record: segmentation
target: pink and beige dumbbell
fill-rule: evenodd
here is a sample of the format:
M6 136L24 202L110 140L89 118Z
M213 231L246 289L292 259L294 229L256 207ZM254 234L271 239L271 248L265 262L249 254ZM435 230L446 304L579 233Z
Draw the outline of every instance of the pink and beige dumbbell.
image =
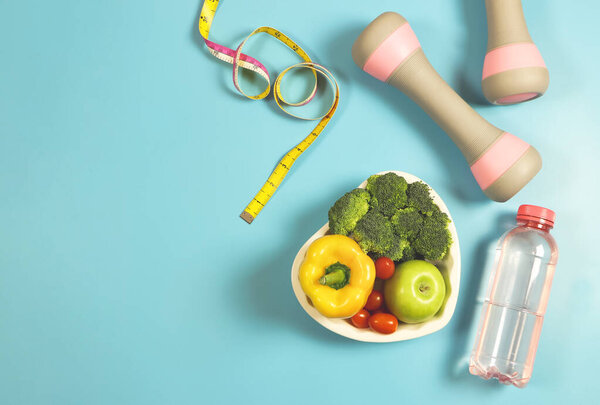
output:
M482 87L485 97L492 103L502 105L519 103L539 97L546 91L549 81L548 71L540 53L529 34L524 17L521 0L485 0L488 24L488 43L487 52L484 62L482 78Z
M352 56L356 64L362 69L378 79L388 83L402 91L425 110L450 137L462 152L470 166L476 180L486 195L493 200L503 202L509 199L530 181L541 168L541 158L537 150L519 138L493 126L478 114L457 94L451 89L430 64L422 50L419 42L407 21L398 13L386 12L372 21L358 37L352 48Z

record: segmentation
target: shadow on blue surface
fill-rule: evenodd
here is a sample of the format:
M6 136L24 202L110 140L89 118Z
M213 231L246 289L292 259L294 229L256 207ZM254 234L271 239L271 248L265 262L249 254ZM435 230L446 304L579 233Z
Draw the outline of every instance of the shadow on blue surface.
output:
M487 199L475 181L467 163L459 150L449 138L425 112L415 103L396 89L384 83L380 82L358 69L351 58L351 46L368 21L357 21L348 24L333 37L330 43L325 64L333 69L335 74L343 79L360 86L369 87L373 91L377 91L389 108L398 112L399 116L424 137L428 144L445 165L447 169L449 188L456 198L467 201L487 201Z
M322 224L315 225L315 219L325 217L330 204L345 191L340 191L336 189L330 191L322 203L314 205L302 215L289 219L290 223L282 224L285 229L289 229L292 235L289 240L301 242L288 245L286 249L273 250L272 254L262 255L267 259L248 268L246 274L235 287L237 291L235 295L240 301L238 307L245 313L241 316L255 318L257 325L268 323L274 325L285 333L292 331L294 335L305 336L325 344L359 344L359 343L336 334L322 327L306 314L295 298L291 284L290 277L292 262L301 246Z
M489 278L494 262L496 242L504 232L508 230L514 223L515 213L507 212L498 216L496 224L492 229L480 242L474 251L471 268L463 272L459 302L453 321L449 325L452 329L452 350L448 358L448 376L452 379L471 379L475 382L479 382L477 378L468 374L468 363L477 330L482 304L485 297Z
M463 64L456 69L457 86L456 91L462 97L470 104L486 106L492 106L483 95L481 87L481 79L483 62L487 48L487 25L485 3L482 1L478 2L474 2L470 0L463 0L462 5L464 19L460 22L467 27L467 39L464 46Z

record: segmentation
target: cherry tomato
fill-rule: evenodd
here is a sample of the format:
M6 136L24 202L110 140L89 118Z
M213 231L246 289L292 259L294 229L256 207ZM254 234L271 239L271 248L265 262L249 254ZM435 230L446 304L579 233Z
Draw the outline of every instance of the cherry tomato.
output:
M384 279L388 279L392 277L394 273L395 269L395 264L390 258L386 257L381 257L376 260L375 264L376 270L376 274L377 278Z
M397 330L398 324L397 318L393 315L385 313L378 313L369 317L368 322L370 328L377 332L384 334L389 334L393 333Z
M388 311L385 305L385 302L383 302L381 306L376 310L372 311L370 311L371 315L375 314L376 313L386 313L390 314L390 311Z
M369 326L368 321L370 315L368 311L364 309L362 309L356 314L351 318L351 321L354 326L358 328L366 328Z
M370 311L373 311L378 309L382 306L383 302L383 295L380 291L373 290L369 296L366 303L364 308Z

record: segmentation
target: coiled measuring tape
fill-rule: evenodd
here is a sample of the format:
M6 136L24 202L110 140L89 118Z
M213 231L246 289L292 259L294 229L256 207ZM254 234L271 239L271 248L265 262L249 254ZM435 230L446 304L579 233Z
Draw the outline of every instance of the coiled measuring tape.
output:
M242 53L242 48L251 37L259 33L266 33L284 44L299 56L304 62L293 65L282 71L277 77L273 85L274 98L279 108L289 115L304 120L321 120L306 138L290 150L286 154L279 162L265 183L239 216L249 224L253 221L276 191L294 163L300 156L316 139L330 121L338 106L339 100L339 87L333 75L324 67L312 61L305 51L287 36L274 28L265 26L257 28L248 35L235 50L226 47L213 42L208 39L210 28L219 4L219 0L205 0L201 12L199 23L199 30L211 54L217 58L233 65L233 83L237 90L246 97L253 100L263 99L269 95L271 90L269 73L266 67L256 59ZM323 75L335 90L335 94L331 106L324 115L314 118L306 118L298 116L288 111L284 105L295 107L304 105L312 100L317 90L317 74ZM281 92L281 83L284 76L293 69L308 69L312 71L315 80L313 88L308 97L297 103L287 102ZM255 72L266 81L266 86L263 92L256 95L248 95L242 89L239 82L239 67Z

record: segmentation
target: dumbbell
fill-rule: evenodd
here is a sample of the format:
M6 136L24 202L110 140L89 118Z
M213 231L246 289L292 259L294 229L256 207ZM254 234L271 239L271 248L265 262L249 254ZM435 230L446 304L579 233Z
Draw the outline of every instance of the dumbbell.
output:
M482 87L485 97L492 103L502 105L519 103L539 97L546 91L549 81L549 74L541 54L529 35L522 8L521 0L485 0L488 25L488 45L483 67L482 80Z
M419 42L407 21L398 13L388 12L379 16L368 25L356 40L352 48L352 57L359 67L376 78L390 84L403 92L426 111L433 120L448 134L464 155L476 180L483 191L490 199L500 202L507 201L529 182L541 168L541 158L537 150L521 139L492 125L479 115L455 92L451 89L430 64L422 50Z

